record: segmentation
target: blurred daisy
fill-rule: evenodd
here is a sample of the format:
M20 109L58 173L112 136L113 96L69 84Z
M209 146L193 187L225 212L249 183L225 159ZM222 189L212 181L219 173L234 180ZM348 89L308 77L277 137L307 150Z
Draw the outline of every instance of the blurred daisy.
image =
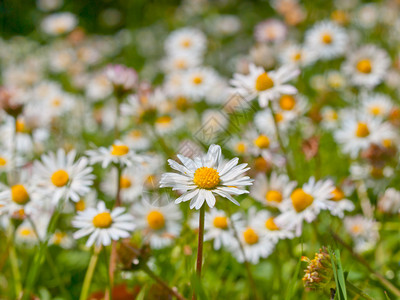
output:
M189 70L183 74L183 86L182 86L184 94L193 99L198 101L206 97L209 90L210 91L218 77L218 75L213 69L204 67L200 67Z
M266 206L280 207L285 199L289 198L293 190L297 184L295 181L290 181L289 177L285 174L279 174L272 172L269 179L263 174L259 174L256 178L253 185L250 190L250 195L254 197L257 201Z
M298 76L299 70L289 65L285 65L274 71L266 72L262 67L258 67L253 64L250 64L249 69L249 75L244 75L236 73L231 81L231 85L233 86L233 92L237 92L248 100L251 100L257 97L261 107L266 107L269 101L278 99L281 95L286 94L292 95L297 93L297 89L293 86L285 83Z
M400 213L400 192L394 188L390 188L386 189L383 195L379 198L378 203L378 209L383 212L388 213L395 214Z
M1 188L0 195L0 214L6 213L10 215L14 214L21 209L24 210L24 213L29 215L35 211L35 207L37 204L35 205L34 187L29 183L24 181L25 182L16 184L9 186L5 186Z
M346 49L348 41L348 37L346 32L343 28L332 22L328 21L323 21L316 24L310 29L306 32L305 37L305 44L308 49L313 51L314 55L323 60L327 60L335 58L339 56L343 55Z
M366 45L356 51L352 52L348 55L347 61L344 63L343 68L344 73L350 78L350 80L354 85L367 87L368 88L372 88L382 82L389 68L390 64L390 59L385 51L379 48L374 45Z
M146 137L145 133L143 130L139 129L133 129L129 131L123 136L122 141L124 143L130 148L136 151L145 150L149 148L150 146L150 141L148 137Z
M172 203L168 203L166 196L160 196L164 198L161 202L169 204L162 206L154 206L150 203L151 199L144 199L141 201L134 204L131 209L131 212L135 218L135 221L138 227L143 230L144 238L149 240L151 248L156 249L160 249L168 246L172 244L175 238L179 236L181 229L182 214L178 206L177 206Z
M107 148L105 147L101 147L95 150L89 150L85 153L89 156L90 164L101 163L102 168L106 168L112 163L121 166L121 167L132 166L134 162L139 162L143 161L142 157L136 155L132 149L131 149L125 144L117 140L113 145Z
M274 243L276 243L282 239L291 239L295 237L294 231L278 227L275 222L275 217L269 211L265 210L260 210L255 213L254 216L255 223L257 223L257 226L260 231L264 235Z
M105 74L113 86L114 87L114 91L118 94L130 92L135 88L138 82L138 75L136 71L123 65L116 64L107 66L105 70Z
M78 239L90 235L86 243L86 247L91 247L93 244L106 246L110 245L112 240L116 241L122 238L128 238L130 234L136 227L132 216L128 214L124 213L125 209L121 207L117 207L111 211L106 208L104 202L99 201L96 208L89 208L83 211L78 211L77 215L72 222L72 226L79 229L73 234L74 239Z
M193 52L178 52L174 54L169 56L168 56L163 60L161 64L163 68L166 72L170 72L183 71L197 67L201 64L201 59L198 55Z
M69 233L63 231L57 230L56 231L51 237L50 240L50 244L56 245L60 247L65 249L69 249L73 247L75 245L75 241Z
M380 93L376 93L374 94L364 95L361 97L362 103L362 108L366 114L372 116L370 117L384 118L388 117L389 114L393 106L392 99L391 101L390 97L384 94Z
M334 186L331 180L322 180L316 181L314 177L311 177L307 183L306 183L300 188L295 189L288 200L290 205L282 206L284 209L283 213L275 219L275 223L280 227L296 231L296 235L300 237L302 230L302 224L304 220L309 223L315 220L321 210L326 210L332 207L331 199Z
M344 212L347 211L353 211L355 207L355 206L351 200L347 199L345 194L339 187L335 187L335 188L332 192L332 197L329 199L334 202L334 204L330 209L330 213L335 216L339 216L337 217L342 218L344 217Z
M358 252L363 252L371 249L375 247L377 242L379 239L378 223L375 220L369 219L361 215L352 216L344 218L344 225L347 231L353 239L355 245L354 249Z
M254 34L257 41L261 43L266 42L270 42L277 43L281 42L286 38L287 32L287 28L283 22L277 19L270 19L265 21L264 21L256 25Z
M205 229L204 238L205 241L213 241L213 246L215 250L219 250L222 247L231 247L233 243L235 243L234 235L230 219L225 212L221 210L214 209L205 213L205 216L204 231ZM232 218L234 223L238 215L233 215ZM195 219L196 227L198 224L198 215Z
M62 198L69 199L75 202L79 201L81 197L88 193L95 177L92 173L92 167L88 166L88 160L86 157L82 157L76 160L76 152L74 149L67 154L63 149L59 149L56 153L45 154L41 156L41 161L34 161L34 181L38 188L37 191L41 193L44 196L49 198L54 205Z
M286 65L287 64L293 64L302 67L308 66L314 62L316 58L312 51L299 45L289 45L284 48L281 53L279 57L282 64Z
M182 155L178 155L179 160L184 164L182 165L170 159L168 162L171 167L182 174L172 173L167 173L163 174L160 182L160 187L171 187L175 190L183 192L181 196L175 200L176 204L190 200L190 208L200 209L206 200L208 207L214 207L216 200L214 194L228 199L237 205L240 205L231 195L240 195L249 192L241 188L252 184L252 179L242 175L250 168L246 168L247 164L238 164L239 159L235 158L229 161L223 159L220 146L216 145L211 145L207 154L202 157L196 157L193 160Z
M47 34L57 36L55 35L59 35L67 33L73 30L76 26L78 22L78 21L75 15L71 13L67 12L58 12L60 13L55 13L46 17L42 22L41 25L42 30Z
M185 27L187 28L182 28L172 32L167 38L165 42L165 49L167 53L173 55L179 52L189 52L196 55L202 55L206 48L206 38L203 32L197 29L193 28Z

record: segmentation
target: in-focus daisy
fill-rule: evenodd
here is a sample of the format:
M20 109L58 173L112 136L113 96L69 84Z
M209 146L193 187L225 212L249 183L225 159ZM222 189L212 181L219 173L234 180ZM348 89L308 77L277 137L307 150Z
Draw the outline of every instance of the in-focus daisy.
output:
M372 88L382 82L390 66L390 59L387 52L373 45L366 45L356 51L350 53L346 61L343 66L343 71L350 79L350 80L354 85L361 86L368 88Z
M279 208L282 204L284 200L289 198L293 190L297 184L295 181L290 181L289 177L285 174L279 174L272 172L269 179L263 174L259 174L256 178L253 185L250 190L250 195L254 197L258 201L265 206L271 206Z
M59 13L55 13L47 17L42 21L41 26L42 30L46 33L50 35L55 35L53 36L64 34L69 32L73 30L76 26L78 22L78 21L75 15L71 13L67 12L61 12Z
M95 243L97 247L101 245L106 246L111 245L111 240L117 241L122 238L128 238L130 234L136 227L132 216L128 214L124 213L125 209L121 207L117 207L111 211L106 208L104 202L99 201L96 208L89 208L84 211L79 211L77 215L72 222L72 226L79 229L73 235L74 239L79 239L85 236L90 235L86 243L86 247L90 247Z
M135 221L139 229L143 229L144 239L149 241L151 248L158 249L166 247L172 244L175 238L179 236L181 229L182 214L178 206L171 203L164 206L153 206L150 201L155 201L148 199L143 199L143 200L134 204L131 209L131 212L135 218ZM166 198L160 201L163 203L168 203L166 196L159 196Z
M82 157L76 160L76 151L74 150L67 153L62 149L58 149L57 153L52 153L41 155L41 161L34 161L34 180L39 192L44 196L50 198L53 204L58 203L59 200L63 198L78 202L80 198L89 192L95 176L92 173L92 167L88 166L88 160L86 157Z
M343 28L336 24L332 22L328 21L323 21L316 24L310 29L306 33L305 40L305 44L307 48L311 51L319 58L325 60L331 59L340 56L345 52L348 41L348 37L346 32Z
M292 95L297 93L297 89L293 86L285 83L299 75L299 70L290 65L285 65L274 71L266 72L262 67L258 67L253 64L250 64L249 69L249 74L245 75L236 73L230 83L233 87L233 92L237 92L248 100L251 100L257 97L261 107L266 107L269 101L277 99L284 94Z
M208 206L212 208L216 204L215 194L228 199L239 206L239 204L231 195L240 195L249 192L242 188L252 184L252 179L243 175L248 169L246 164L238 164L239 159L235 158L229 161L223 159L220 146L216 145L211 145L206 155L192 159L182 155L178 155L179 160L184 164L182 165L170 159L168 162L171 167L181 173L167 173L163 174L160 182L160 187L171 187L176 190L184 193L174 201L176 204L190 200L190 208L200 209L206 200Z
M275 223L280 227L296 231L296 236L301 236L303 219L304 220L309 223L315 220L321 210L331 209L332 204L329 200L332 196L334 186L331 180L322 180L316 181L314 177L311 177L307 183L306 183L300 188L295 189L287 200L289 205L283 207L285 211L275 219Z
M140 156L135 154L134 151L120 141L116 140L113 145L107 148L105 147L101 147L95 150L90 150L86 152L89 157L91 164L101 163L102 168L106 168L112 163L118 165L122 167L128 166L132 166L134 162L140 162L144 160Z

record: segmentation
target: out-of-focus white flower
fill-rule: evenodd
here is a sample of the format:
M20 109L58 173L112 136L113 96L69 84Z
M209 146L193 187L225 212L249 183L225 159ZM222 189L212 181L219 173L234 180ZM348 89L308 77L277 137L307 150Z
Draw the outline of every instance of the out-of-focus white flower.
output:
M73 30L76 26L78 22L78 21L75 15L71 13L67 12L59 12L46 17L42 22L41 25L42 30L47 34L55 36L67 33Z

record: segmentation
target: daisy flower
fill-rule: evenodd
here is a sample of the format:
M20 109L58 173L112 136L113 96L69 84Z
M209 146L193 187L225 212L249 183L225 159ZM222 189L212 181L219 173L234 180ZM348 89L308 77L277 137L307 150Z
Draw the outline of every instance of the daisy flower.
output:
M392 109L393 105L392 101L389 96L386 95L381 93L373 93L375 94L363 95L362 98L362 108L366 114L372 116L370 117L375 117L383 119L387 117Z
M272 215L272 213L266 210L261 210L256 212L254 216L255 223L257 223L257 227L262 234L275 243L282 239L291 239L295 237L294 231L283 228L281 228L275 224L275 216Z
M251 207L248 213L247 220L242 222L238 222L232 225L237 226L237 230L239 237L240 242L243 248L243 252L240 246L237 242L231 245L230 250L239 262L243 262L245 259L253 264L257 264L261 258L267 258L273 251L276 243L267 237L260 228L260 221L256 217L256 211L254 207Z
M36 197L35 198L34 188L31 183L25 181L18 183L11 186L2 186L0 193L0 214L6 213L12 215L21 210L25 213L29 215L34 212L37 207L38 203L35 203Z
M205 229L204 238L205 241L213 241L213 246L215 250L219 250L222 247L231 247L235 240L230 219L225 212L221 210L214 209L205 213L205 216L204 231ZM238 215L236 214L231 217L234 221ZM196 223L196 226L198 226L198 215L195 219Z
M167 53L173 55L179 52L189 52L195 55L202 55L206 49L207 42L204 33L199 30L194 28L190 28L186 27L187 28L182 28L172 32L168 37L165 42L165 49Z
M116 241L122 238L128 238L130 234L136 227L132 216L128 214L124 213L125 209L121 207L117 207L111 211L106 208L104 202L99 201L96 208L89 208L84 211L79 211L77 216L72 220L72 226L79 229L73 235L74 239L78 239L90 235L86 243L86 247L91 247L93 244L106 246L110 245L112 240Z
M95 177L91 173L93 169L88 164L88 160L86 157L82 157L76 160L76 153L75 149L67 153L62 149L59 149L56 153L45 154L41 156L41 161L35 161L33 166L34 168L34 177L35 185L39 188L36 190L44 196L49 198L55 204L64 197L73 201L78 202L82 196L88 193Z
M257 41L261 43L266 42L272 42L277 43L281 42L286 38L287 32L287 28L283 22L279 20L275 19L270 19L262 22L256 25L254 34Z
M333 191L332 192L332 196L330 199L333 203L332 207L330 209L330 213L335 216L339 216L337 217L342 218L344 217L344 212L347 211L353 211L355 207L355 206L351 200L347 199L345 194L339 187L335 187Z
M139 229L143 229L144 238L149 240L151 248L156 249L160 249L168 246L172 244L175 238L179 236L181 229L182 214L178 206L170 203L164 206L154 206L150 203L150 199L142 199L142 201L134 204L131 209L131 213L135 217L135 221ZM166 196L162 196L164 199L160 201L163 203L168 203Z
M266 206L280 207L285 199L289 198L293 190L297 184L295 181L290 181L289 177L285 174L279 174L272 172L269 179L263 174L259 174L256 178L253 185L250 190L250 195L254 197L257 201Z
M377 242L379 239L378 223L375 220L369 219L361 215L352 216L344 218L344 225L347 231L353 239L355 245L354 249L358 252L363 252L375 247Z
M356 51L350 53L346 61L343 66L343 71L350 79L350 80L354 85L361 86L368 88L372 88L382 82L390 66L390 59L387 52L373 45L366 45Z
M274 71L266 72L262 67L258 67L253 64L250 64L249 69L249 74L245 75L236 73L230 83L233 87L233 91L238 93L249 101L257 97L261 107L266 107L269 101L275 100L285 93L291 95L297 93L297 89L293 86L285 83L299 75L299 70L290 65L285 65Z
M144 160L140 156L135 154L134 151L120 141L116 140L113 145L107 148L105 147L101 147L95 150L89 150L85 153L89 156L90 164L95 164L101 162L101 168L107 168L111 163L118 165L122 167L127 167L132 166L134 162L141 162Z
M136 86L138 82L138 75L136 71L123 65L115 64L117 65L110 65L105 69L105 73L108 79L113 86L115 91L119 93L123 93L132 91Z
M168 73L169 72L183 71L197 67L201 64L202 59L197 55L193 52L177 52L177 53L166 57L162 62L162 66L164 70Z
M386 189L383 195L379 198L378 203L378 209L383 212L388 213L397 214L395 213L400 213L400 192L397 190L393 188L390 188Z
M296 231L296 235L300 237L302 230L302 224L304 220L309 223L315 220L321 210L326 210L332 207L331 199L334 186L331 180L322 180L316 181L314 177L311 177L308 182L301 187L296 189L291 193L290 198L285 200L288 202L288 206L282 206L284 209L283 213L275 219L275 223L280 227Z
M47 34L55 36L67 33L73 30L76 26L78 22L78 21L75 15L71 13L67 12L62 12L58 13L55 13L46 17L42 22L41 25L42 30Z
M335 58L344 54L348 41L348 37L346 32L343 28L332 22L328 21L323 21L316 24L310 29L306 32L305 37L305 44L307 48L311 51L319 58L323 60L327 60Z
M206 155L192 159L182 155L178 155L179 160L184 164L182 165L170 159L168 162L171 167L182 174L172 173L167 173L163 174L160 182L160 187L170 187L183 193L180 197L175 200L176 204L190 200L190 208L200 209L206 200L207 205L212 208L216 204L215 194L228 199L237 205L240 205L231 195L240 195L249 192L241 188L252 184L252 179L242 175L250 168L246 168L247 164L238 164L239 159L235 158L229 161L223 159L220 146L216 145L211 145Z
M281 53L279 57L282 64L286 65L287 64L293 64L302 67L308 66L314 62L316 58L312 51L300 45L289 45L284 48Z
M204 67L199 67L186 71L183 75L183 87L182 85L184 95L185 95L194 100L198 101L206 97L208 93L212 88L214 84L218 79L218 74L212 68Z

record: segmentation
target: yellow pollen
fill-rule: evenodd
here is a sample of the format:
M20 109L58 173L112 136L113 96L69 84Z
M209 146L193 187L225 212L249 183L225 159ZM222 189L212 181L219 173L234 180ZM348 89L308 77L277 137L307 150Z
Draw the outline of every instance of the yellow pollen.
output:
M358 62L356 66L356 67L359 72L364 73L366 74L371 73L372 69L371 61L368 59L363 59L359 61Z
M85 201L81 199L80 201L79 199L79 201L75 203L75 207L76 211L84 211L86 207Z
M289 95L283 95L280 99L279 103L281 108L281 109L286 110L292 110L294 107L296 103L296 102L293 96Z
M268 137L264 135L259 135L253 142L255 146L256 146L261 149L265 149L269 147L270 143L270 141Z
M332 34L326 33L322 35L321 39L324 44L331 44L333 40L333 39L331 35Z
M295 53L293 56L293 60L295 61L299 61L302 57L301 53L299 52Z
M92 222L95 227L100 228L109 228L111 225L113 221L110 213L108 212L103 212L98 214L93 218Z
M393 141L390 139L385 139L382 141L382 145L386 148L389 148L393 146Z
M357 137L362 138L367 137L370 133L369 129L367 124L362 122L359 122L357 125L356 133L355 133Z
M245 242L250 245L256 244L258 242L259 238L257 234L252 228L248 227L243 233L243 237Z
M147 220L148 224L151 229L156 230L162 229L165 225L165 220L164 216L161 212L157 211L151 211L147 216Z
M268 202L276 202L280 203L281 202L283 198L281 192L277 190L270 190L266 193L265 197Z
M222 229L226 229L228 228L228 224L227 217L223 216L218 216L214 218L213 223L214 227Z
M156 121L156 123L163 125L169 125L167 124L171 123L172 119L170 116L161 116L163 117L159 117Z
M283 119L283 115L280 113L276 113L275 115L275 119L277 123L281 122Z
M246 147L245 143L241 142L240 142L236 144L236 148L237 152L241 153L245 153L246 151Z
M20 184L18 184L11 187L11 195L12 201L20 205L22 205L26 204L29 200L29 195L24 186Z
M7 160L5 158L1 157L0 158L0 166L5 166L7 164Z
M382 114L382 110L381 107L377 106L374 106L370 108L370 113L373 115L377 116Z
M60 169L52 174L51 179L52 183L56 186L58 187L62 187L66 185L68 183L69 177L68 173L64 170Z
M264 73L263 73L257 77L255 85L255 89L258 91L264 91L273 87L274 86L274 82L273 81L268 75L265 71Z
M131 187L132 183L129 177L125 176L121 176L120 179L120 187L121 189L125 189Z
M353 233L358 234L362 232L362 227L359 225L353 225L351 228L351 230Z
M26 236L24 237L29 236L33 233L31 229L26 228L22 228L24 229L20 230L20 235L24 236Z
M115 156L121 156L126 155L129 151L129 147L125 145L119 145L113 144L111 154Z
M305 192L304 192L302 188L297 188L299 189L294 190L291 196L292 203L294 208L297 212L300 212L304 210L312 204L314 199L311 195Z
M194 79L192 80L195 85L198 85L202 83L203 82L203 78L200 76L196 76L192 78Z
M339 201L343 199L345 196L342 190L337 187L334 187L336 188L332 191L333 197L330 199L334 201Z
M279 228L274 221L274 219L275 218L271 217L266 221L265 226L267 229L272 231L279 230Z
M189 48L190 47L192 43L190 39L187 38L181 41L181 46L185 48Z
M219 174L216 169L207 167L201 167L196 170L194 174L193 182L200 188L205 189L213 189L218 186L220 182L220 178Z

